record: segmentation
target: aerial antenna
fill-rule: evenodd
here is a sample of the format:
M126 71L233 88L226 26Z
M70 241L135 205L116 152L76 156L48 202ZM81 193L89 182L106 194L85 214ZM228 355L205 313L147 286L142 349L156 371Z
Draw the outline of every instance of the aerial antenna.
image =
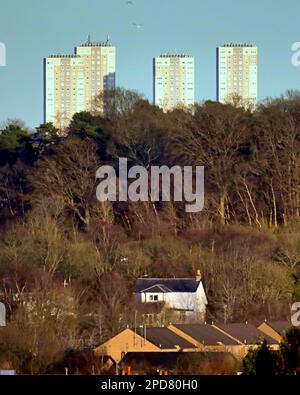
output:
M106 40L107 44L109 44L110 40L110 37L108 33L107 36L107 42Z
M91 36L92 35L88 34L88 44L92 43L91 42Z

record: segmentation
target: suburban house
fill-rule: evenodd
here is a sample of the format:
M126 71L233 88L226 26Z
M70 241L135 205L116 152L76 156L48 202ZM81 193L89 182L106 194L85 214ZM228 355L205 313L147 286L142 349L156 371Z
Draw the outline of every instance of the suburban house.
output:
M167 328L149 328L145 326L141 328L131 329L127 329L123 331L95 349L95 352L98 357L105 355L111 357L114 361L119 362L124 358L127 353L170 352L180 352L193 351L197 348L195 345L190 343L183 338Z
M181 336L188 341L196 345L199 350L215 352L231 352L241 344L238 341L221 332L215 328L211 325L205 324L174 324L169 326L169 329L180 336Z
M150 327L146 325L133 329L126 329L93 350L100 361L104 358L111 361L110 369L117 366L123 369L131 368L135 371L141 365L159 369L175 370L191 361L216 364L222 366L223 362L232 366L234 361L239 361L244 358L250 348L256 347L262 339L266 339L270 347L274 350L278 350L279 342L258 329L253 325L245 323L237 323L235 324L174 324L167 327Z
M242 358L246 355L250 348L252 348L258 344L263 340L266 340L270 348L274 350L279 350L279 342L273 338L269 336L253 325L248 323L231 323L227 324L218 324L212 325L213 327L232 339L237 341L241 346L232 350L235 355Z
M251 347L255 347L262 339L266 339L269 345L274 349L278 348L278 341L259 330L253 325L246 323L239 323L235 324L215 324L210 325L206 324L174 324L169 326L168 328L184 338L188 341L196 345L199 351L212 352L228 352L238 358L243 358Z
M287 321L285 321L269 322L266 321L257 328L265 334L269 336L279 342L281 342L286 333L292 326L291 322Z
M207 300L199 269L195 278L139 278L136 282L134 292L136 300L142 304L152 306L154 310L147 312L149 320L147 324L152 324L158 314L168 313L168 318L169 322L205 322ZM158 313L155 307L160 306Z

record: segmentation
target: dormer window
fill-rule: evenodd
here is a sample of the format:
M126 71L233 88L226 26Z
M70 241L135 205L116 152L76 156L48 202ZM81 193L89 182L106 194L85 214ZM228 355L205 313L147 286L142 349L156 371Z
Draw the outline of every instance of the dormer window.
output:
M158 295L152 295L154 294L150 295L149 299L150 297L150 301L155 301L153 302L158 301Z

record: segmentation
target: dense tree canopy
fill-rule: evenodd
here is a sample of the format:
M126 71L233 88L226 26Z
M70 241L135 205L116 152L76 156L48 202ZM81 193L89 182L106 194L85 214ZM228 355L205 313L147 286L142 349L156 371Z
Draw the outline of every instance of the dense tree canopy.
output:
M291 92L278 99L265 101L253 112L237 105L208 102L196 105L191 112L180 108L166 114L136 93L118 89L110 94L106 107L101 105L103 98L98 98L93 112L75 114L67 130L59 130L51 124L41 125L32 133L21 123L9 122L0 129L0 295L8 307L10 318L6 342L12 346L10 352L2 354L0 333L0 363L17 366L22 370L47 371L61 358L59 333L63 333L64 349L78 346L79 339L88 339L89 344L97 344L132 323L133 318L141 322L142 316L134 317L135 304L132 298L132 287L137 277L146 274L150 276L194 276L197 269L201 269L209 302L207 319L229 322L243 320L284 319L290 316L289 304L299 296L300 262L299 214L300 202L300 95ZM205 206L203 212L186 214L180 202L126 202L100 203L96 198L96 171L99 165L108 164L117 167L118 157L127 157L130 165L205 166ZM40 331L32 343L16 341L20 329L31 334L34 328L24 321L29 306L39 311L48 301L61 312L55 317L45 314L39 328L49 332L48 342L55 345L49 356L46 343L39 342ZM69 299L67 311L62 311L57 294ZM48 300L42 291L46 284L50 292ZM39 307L31 304L32 298L40 301ZM33 355L35 344L40 344Z

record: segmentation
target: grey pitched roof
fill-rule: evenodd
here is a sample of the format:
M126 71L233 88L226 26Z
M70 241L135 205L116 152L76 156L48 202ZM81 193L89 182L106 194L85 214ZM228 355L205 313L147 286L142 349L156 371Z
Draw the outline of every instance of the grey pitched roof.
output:
M279 334L283 337L284 337L286 333L292 326L291 322L287 321L278 321L276 322L266 322L267 326L268 325Z
M196 348L196 346L179 336L167 328L163 327L163 328L146 327L146 331L144 331L144 328L137 328L137 333L143 337L144 337L153 344L162 349L176 349L178 345L182 349L187 349Z
M231 324L215 324L216 327L219 328L236 339L237 339L244 344L250 345L254 345L258 343L262 339L266 339L268 344L278 344L278 342L262 332L253 325L244 323L235 323Z
M191 279L167 278L166 279L160 278L140 278L136 281L134 293L141 293L150 288L156 286L161 286L164 290L163 292L180 292L193 293L197 291L200 281L196 281L195 279ZM151 289L149 292L153 292Z
M226 346L234 345L238 345L239 343L210 325L206 324L172 324L177 328L191 337L205 346L228 345Z
M162 293L173 292L170 289L165 286L161 284L156 284L158 285L153 285L142 291L145 291L143 292L160 293L164 292Z

